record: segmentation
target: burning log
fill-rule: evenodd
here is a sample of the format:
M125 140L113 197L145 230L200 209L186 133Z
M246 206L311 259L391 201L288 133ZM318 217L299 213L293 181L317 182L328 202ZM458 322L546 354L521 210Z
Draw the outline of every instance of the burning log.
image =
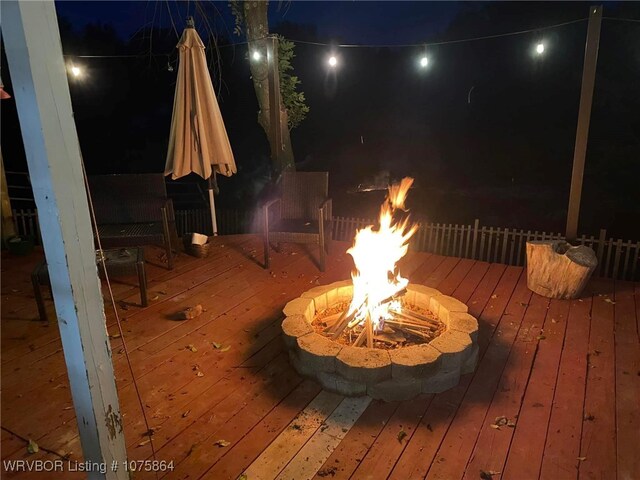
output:
M399 326L417 329L422 330L435 331L436 329L435 327L409 322L404 321L401 319L390 319L385 321L385 325L388 325L393 328Z
M373 340L374 334L373 327L373 323L370 317L370 315L367 315L365 322L365 326L367 343L367 347L369 348L373 348Z
M347 315L348 309L344 311L336 323L332 327L328 327L325 331L331 334L331 338L334 339L338 338L347 327L353 320L358 312L365 307L368 297L366 297L359 307L354 310L351 314ZM388 297L380 302L380 305L384 305L400 298L407 293L407 289L403 287L403 289Z
M347 315L348 310L349 309L345 310L336 323L329 331L332 339L338 338L349 324L355 317L357 310Z
M353 345L357 347L358 347L363 345L366 338L366 328L363 328L357 338Z
M392 314L398 318L402 318L405 322L415 323L419 325L425 324L431 327L436 328L439 326L438 322L427 317L408 310L403 310L401 311L393 311Z

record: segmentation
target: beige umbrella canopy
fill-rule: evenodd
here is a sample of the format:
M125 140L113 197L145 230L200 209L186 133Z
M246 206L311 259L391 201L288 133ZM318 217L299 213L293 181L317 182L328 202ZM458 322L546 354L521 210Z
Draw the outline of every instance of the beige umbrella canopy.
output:
M193 26L193 22L190 18L177 47L179 51L179 63L167 157L164 173L174 179L180 178L193 172L205 179L209 179L209 194L211 206L213 233L217 235L212 176L218 173L228 177L237 172L235 162L207 66L204 44Z

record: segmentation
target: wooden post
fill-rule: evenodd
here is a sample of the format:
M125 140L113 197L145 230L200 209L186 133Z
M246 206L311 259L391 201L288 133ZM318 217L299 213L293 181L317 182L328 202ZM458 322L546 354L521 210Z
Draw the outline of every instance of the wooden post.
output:
M123 423L118 401L100 284L98 277L92 231L83 177L79 145L72 109L54 1L25 2L7 1L2 4L3 34L35 200L39 213L43 243L46 255L58 322L83 452L83 460L105 466L107 472L93 471L87 475L91 479L128 479L123 463L126 459Z
M567 217L566 234L567 241L574 242L577 237L577 233L585 162L588 138L597 62L602 16L602 6L591 6L590 11L585 50L580 101L574 153L572 174Z
M282 169L281 159L280 158L282 150L282 130L280 110L281 96L279 78L278 55L278 40L275 35L271 35L266 39L267 45L267 64L268 72L267 72L269 88L270 140L272 160L272 164L277 166L279 174Z
M11 206L5 172L2 154L0 150L0 180L1 184L0 187L1 207L2 229L2 239L5 240L16 235Z

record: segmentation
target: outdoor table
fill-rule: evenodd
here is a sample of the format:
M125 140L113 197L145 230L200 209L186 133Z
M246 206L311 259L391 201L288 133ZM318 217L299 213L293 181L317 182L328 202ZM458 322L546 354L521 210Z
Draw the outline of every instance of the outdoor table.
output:
M142 307L148 306L144 251L142 247L135 247L135 248L103 250L105 259L104 263L109 276L116 277L137 274L139 283L141 302ZM42 285L50 287L50 280L46 261L42 260L35 268L31 275L32 283L39 314L41 320L46 321L48 320L41 289ZM102 276L102 264L99 257L99 252L96 252L96 261Z

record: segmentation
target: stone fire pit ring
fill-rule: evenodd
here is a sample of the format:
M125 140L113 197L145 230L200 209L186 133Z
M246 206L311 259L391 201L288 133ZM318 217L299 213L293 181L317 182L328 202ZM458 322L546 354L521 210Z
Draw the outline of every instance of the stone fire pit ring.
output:
M284 309L285 318L282 323L283 337L292 364L300 375L317 380L326 390L349 396L369 395L373 398L388 401L408 400L422 393L439 393L458 385L460 375L474 371L478 357L478 322L468 311L467 305L454 298L444 295L436 289L409 283L404 299L405 303L429 310L445 325L445 331L429 343L388 350L343 345L315 332L311 324L317 313L340 302L350 302L353 292L352 282L347 280L313 288L287 304Z

